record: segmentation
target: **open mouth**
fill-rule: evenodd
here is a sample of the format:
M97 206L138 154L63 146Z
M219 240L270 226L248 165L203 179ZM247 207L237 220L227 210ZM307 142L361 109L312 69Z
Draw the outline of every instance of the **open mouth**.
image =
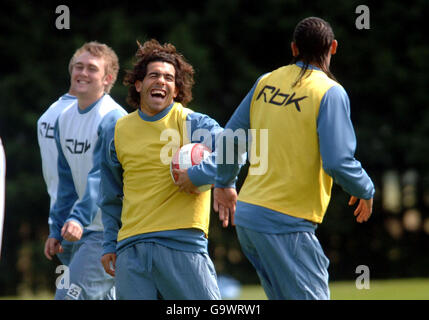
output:
M156 98L162 99L165 98L166 94L166 91L159 89L152 89L151 92L151 97Z

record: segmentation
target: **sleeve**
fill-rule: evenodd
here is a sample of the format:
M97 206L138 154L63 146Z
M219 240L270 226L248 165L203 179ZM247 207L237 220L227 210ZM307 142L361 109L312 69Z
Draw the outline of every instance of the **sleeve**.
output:
M106 128L101 139L100 174L101 178L97 203L102 212L102 220L104 227L104 231L103 254L112 253L116 253L117 236L118 232L121 227L121 218L123 194L123 181L122 176L123 170L121 165L117 158L114 142L115 122L110 123Z
M186 124L187 122L187 134L191 143L201 143L207 146L212 151L211 156L206 159L199 164L188 169L188 174L190 179L195 186L199 186L207 184L214 184L217 169L215 161L215 143L217 136L224 130L215 120L204 114L194 112L187 115Z
M44 148L42 138L42 128L43 124L47 124L42 122L42 119L43 115L38 119L37 124L37 137L40 155L41 157L42 175L44 179L48 194L49 194L50 198L50 209L54 204L56 200L56 195L53 195L51 189L50 190L49 179L50 179L48 173L49 173L48 169L49 167L47 162L44 158ZM52 223L52 220L50 216L48 218L48 222L49 228ZM52 143L55 143L55 139L54 142ZM52 156L51 153L50 156Z
M39 149L41 157L42 173L45 183L47 186L48 176L47 178L46 162L43 161L42 146L42 138L41 140L42 132L42 124L41 117L40 117L37 122L37 137Z
M321 102L317 123L317 129L319 138L320 150L324 171L333 178L334 182L340 185L348 194L364 199L369 199L373 197L375 190L373 183L359 161L355 159L354 155L356 147L356 139L354 129L350 117L350 103L346 91L340 86L334 86L328 90Z
M261 78L265 76L265 74L258 79L234 112L232 116L226 125L223 133L218 138L216 142L217 146L216 160L217 166L217 174L215 180L215 187L223 188L228 187L235 187L236 180L242 166L244 165L247 158L247 154L248 146L250 142L248 132L250 128L250 108L252 99L257 85Z
M57 198L55 203L49 213L51 224L49 224L50 232L49 237L61 240L61 229L69 215L71 209L79 197L76 192L70 167L62 151L60 140L58 118L55 125L54 134L55 140L58 152L58 185Z
M115 122L123 115L119 110L113 110L104 116L97 130L98 139L94 148L93 157L93 165L88 174L85 192L81 200L77 201L67 221L73 220L79 223L84 227L86 227L91 224L96 215L99 208L97 205L97 201L100 183L100 162L102 151L102 137L106 129L110 123Z

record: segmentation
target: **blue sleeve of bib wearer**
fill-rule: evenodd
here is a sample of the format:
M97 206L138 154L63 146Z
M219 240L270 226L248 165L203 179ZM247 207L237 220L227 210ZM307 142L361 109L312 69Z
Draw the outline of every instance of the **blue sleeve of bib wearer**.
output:
M111 122L106 128L102 137L102 141L100 161L100 173L101 179L97 203L102 212L102 219L104 231L103 254L116 252L117 237L119 230L122 226L121 219L123 192L123 181L122 176L123 170L121 165L117 158L114 142L115 122Z
M65 222L69 215L71 209L78 198L77 192L76 192L70 167L62 151L59 134L59 122L57 118L54 130L54 137L58 152L58 183L57 198L55 203L51 208L49 216L52 222L49 226L50 231L49 238L54 238L62 241L61 230Z
M354 156L356 148L356 139L354 129L350 117L350 102L347 94L343 87L337 85L329 89L325 94L321 101L317 123L317 129L319 137L320 150L324 171L333 178L334 182L338 184L348 193L359 198L366 199L372 198L375 192L374 184L360 163Z
M262 76L256 82L251 89L239 105L226 125L223 133L218 138L216 142L218 150L217 155L217 173L215 183L215 187L221 188L234 187L241 168L245 163L247 156L247 147L250 142L249 140L248 131L250 128L250 108L252 99L257 85ZM239 132L236 130L244 130L244 135L234 135ZM245 145L245 148L239 148L239 144ZM244 136L245 141L242 140Z
M187 115L187 127L189 140L193 143L201 143L207 146L212 151L211 156L204 160L199 164L188 169L188 174L191 181L196 187L203 185L210 184L214 184L217 169L215 161L215 144L217 136L224 130L215 120L204 114L194 112Z
M87 178L87 183L84 195L81 200L76 203L67 221L72 220L76 221L84 227L86 227L91 224L97 213L99 207L97 205L97 200L99 192L100 180L100 162L102 150L102 140L101 138L109 124L114 123L124 114L118 110L113 110L104 116L98 127L97 132L98 138L94 148L93 157L93 167L89 172Z

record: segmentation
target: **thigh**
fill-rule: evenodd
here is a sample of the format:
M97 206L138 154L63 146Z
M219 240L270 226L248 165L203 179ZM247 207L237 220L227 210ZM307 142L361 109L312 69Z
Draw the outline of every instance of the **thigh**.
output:
M118 254L116 262L115 275L115 279L116 295L119 300L157 300L157 290L151 274L151 261L150 252L151 248L145 243L138 243L140 244L133 245L125 249Z
M329 278L328 270L329 264L329 260L325 255L321 246L315 234L307 232L299 232L297 235L296 248L294 256L294 259L296 271L296 277L298 285L301 289L298 296L300 299L323 300L330 299L330 294L328 282Z
M63 251L62 253L58 253L57 256L63 265L68 266L70 263L72 257L74 244L73 242L68 242L70 241L63 240L61 243L62 249L63 247Z
M262 286L269 300L277 298L276 297L273 286L271 282L270 275L270 270L259 253L257 248L263 239L258 238L263 235L242 227L236 226L236 231L239 243L244 254L254 268L260 280ZM257 246L254 246L256 242Z
M243 251L256 270L262 285L269 299L329 299L328 274L327 270L329 261L324 254L319 242L313 233L305 232L297 232L285 234L271 234L261 233L244 228L238 227L237 234Z
M309 232L296 232L287 234L263 234L260 242L256 245L266 270L274 291L276 299L310 300L315 299L329 299L328 274L327 270L329 262L324 253L315 235Z
M184 300L217 300L221 298L217 282L217 275L213 263L207 253L198 253L176 250L154 244L153 259L153 274L159 291L163 298L169 300L173 299Z
M106 299L110 296L112 288L114 285L114 279L105 272L100 260L102 253L102 232L92 232L83 236L79 243L74 246L72 257L69 266L69 276L70 274L69 288L57 290L55 298L60 299L89 300L95 300Z

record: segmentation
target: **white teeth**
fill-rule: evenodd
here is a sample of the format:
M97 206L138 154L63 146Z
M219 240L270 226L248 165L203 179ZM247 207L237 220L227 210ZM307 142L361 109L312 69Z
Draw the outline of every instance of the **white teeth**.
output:
M163 90L159 90L155 89L151 91L151 94L154 95L162 95L160 96L165 97L165 92Z

